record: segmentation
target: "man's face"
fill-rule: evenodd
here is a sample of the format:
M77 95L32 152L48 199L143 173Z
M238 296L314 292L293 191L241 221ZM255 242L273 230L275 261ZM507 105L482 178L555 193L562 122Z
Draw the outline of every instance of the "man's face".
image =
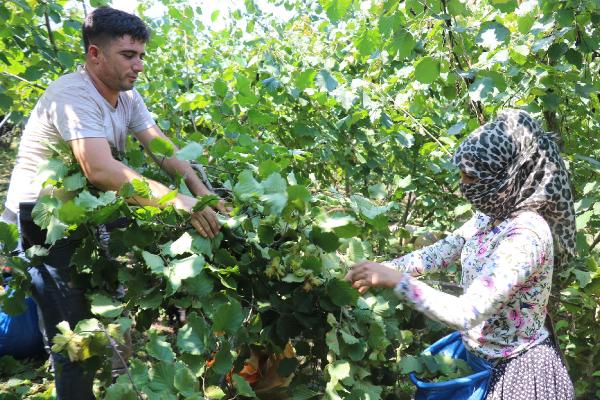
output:
M145 53L145 43L133 39L128 34L113 40L106 45L99 48L98 78L107 86L111 89L117 91L124 91L132 89L139 73L143 71L143 60Z

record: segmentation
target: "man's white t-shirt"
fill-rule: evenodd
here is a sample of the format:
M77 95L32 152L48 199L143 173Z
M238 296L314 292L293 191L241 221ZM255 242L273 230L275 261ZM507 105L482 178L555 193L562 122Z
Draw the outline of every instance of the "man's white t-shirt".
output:
M114 107L98 92L84 67L80 66L77 71L63 76L50 84L35 106L27 123L21 138L15 166L12 173L5 206L13 215L17 213L20 203L36 201L42 188L42 181L36 178L39 167L48 160L52 153L47 144L56 144L62 140L67 141L84 138L106 138L112 148L120 152L125 150L126 136L129 132L136 133L148 128L155 124L140 94L134 90L120 92L116 108Z

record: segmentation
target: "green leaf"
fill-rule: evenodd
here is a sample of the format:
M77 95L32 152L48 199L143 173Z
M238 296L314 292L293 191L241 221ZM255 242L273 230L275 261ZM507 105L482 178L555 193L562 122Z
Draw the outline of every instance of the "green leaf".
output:
M469 203L465 203L467 204L458 205L453 211L455 216L459 216L464 214L472 209L472 205Z
M174 147L172 143L168 140L160 137L156 137L149 144L149 149L152 154L158 157L166 157L168 158L174 155Z
M48 227L54 215L54 211L59 207L59 200L50 196L46 195L39 198L34 207L32 213L33 220L35 224L44 229Z
M291 396L291 400L306 400L315 399L320 393L316 392L312 390L306 385L302 384L303 385L296 385L290 388Z
M357 300L359 296L358 291L352 287L350 283L344 280L334 278L330 280L327 284L327 293L331 300L334 304L340 307L349 306L355 305Z
M491 0L491 4L495 7L501 11L505 13L510 13L514 11L518 6L518 4L516 0Z
M57 55L57 57L60 63L68 69L72 68L74 66L75 62L75 58L73 54L69 52L63 51L59 51Z
M358 209L361 215L371 220L372 220L382 215L385 215L390 209L392 205L381 206L377 206L367 199L361 196L357 195L353 195L351 198L354 208Z
M193 234L192 249L196 252L198 252L211 259L213 255L211 240L203 237L197 234Z
M166 205L167 203L176 198L178 194L178 190L172 190L158 200L158 204L162 206Z
M169 266L165 268L164 273L169 281L171 294L177 291L181 285L182 280L196 276L203 270L205 263L204 258L200 255L195 255L184 259L172 261Z
M224 80L220 79L216 79L214 82L213 87L215 91L216 94L221 97L225 97L228 91L228 86L227 84Z
M323 6L330 21L335 23L342 19L346 14L352 4L353 0L320 0L321 5Z
M335 90L338 86L338 82L329 72L325 70L321 70L317 75L315 79L316 86L322 90L324 89L328 92Z
M235 353L232 354L229 343L224 343L222 348L215 355L215 361L212 367L212 369L216 374L223 375L227 374L233 367L234 357Z
M266 180L261 183L261 185L265 194L259 198L268 205L271 213L276 215L280 214L287 203L288 198L286 181L277 173L273 173Z
M47 161L41 164L38 169L38 174L36 180L40 182L45 182L48 180L53 180L57 181L64 178L68 172L68 168L62 161L57 159L52 158Z
M175 390L174 386L175 370L172 362L166 362L162 361L153 363L148 375L148 381L145 391L150 390L157 392L155 399L176 400L177 396L173 393ZM171 351L170 346L167 350ZM159 393L161 397L158 397Z
M351 90L346 90L342 89L337 91L335 96L338 101L344 110L348 111L352 107L354 103L358 98L358 96L354 94Z
M91 304L91 310L93 314L109 318L115 318L121 315L125 306L123 304L104 295L96 293L90 296Z
M0 251L5 254L7 254L15 250L18 244L19 235L18 230L16 225L0 221Z
M208 386L203 394L209 399L219 400L225 397L226 395L225 393L220 387L216 386Z
M134 190L135 194L139 196L147 199L152 197L152 192L150 187L146 180L142 178L143 179L137 179L135 178L130 182Z
M146 264L154 274L163 274L165 265L163 260L160 256L150 253L146 251L143 251L142 254L144 260Z
M127 382L119 382L111 385L106 391L104 398L106 400L137 400L138 398L136 393L131 383Z
M429 84L435 81L439 77L440 73L440 62L429 56L425 56L415 63L415 78L419 81L423 83Z
M299 185L295 185L287 187L288 202L294 206L297 209L302 212L304 212L307 206L311 200L311 195L307 188L303 186Z
M279 89L282 85L281 81L274 77L270 77L261 81L261 83L269 92L274 93Z
M204 339L208 329L205 321L194 312L192 312L187 317L186 324L178 330L176 345L181 352L196 355L202 355L205 351Z
M244 317L241 305L237 300L230 298L228 302L220 305L217 309L213 316L213 327L212 325L213 332L225 332L231 334L235 334L239 329L243 321Z
M21 315L26 312L27 308L27 304L25 298L25 291L20 289L11 287L9 291L5 291L4 294L0 295L0 303L3 311L10 316L16 316Z
M281 168L279 164L276 162L270 159L269 159L260 163L259 168L259 173L260 177L265 178L269 177L271 174L280 172Z
M347 255L349 260L354 263L365 260L366 256L364 248L361 240L357 238L351 238L349 242L348 247Z
M588 271L586 271L575 269L574 268L573 273L578 281L580 288L585 288L592 280L592 274Z
M187 397L191 396L198 391L199 387L198 381L189 368L180 363L177 362L174 382L174 386L179 392Z
M197 201L193 208L192 207L192 212L197 212L202 210L207 207L215 207L218 203L220 199L218 195L212 194L206 194L208 195L199 196L197 197Z
M337 250L341 244L336 234L332 232L326 232L322 231L319 227L313 227L309 237L312 242L321 248L326 252L333 252Z
M60 207L58 211L58 215L60 220L68 224L78 224L82 222L85 218L86 210L78 205L73 201L69 200Z
M174 256L181 255L186 253L190 253L192 251L192 247L193 237L188 232L184 232L177 240L170 245L170 255Z
M264 192L263 188L254 178L252 172L248 170L243 170L238 177L238 183L234 186L233 191L239 198L243 200L247 200L252 197L262 195Z
M474 101L483 101L488 100L492 98L502 91L497 88L496 83L492 77L488 76L482 76L474 81L469 87L469 94L470 98Z
M380 45L381 40L380 35L378 30L374 29L368 29L354 42L358 50L360 55L364 57L368 57L377 50Z
M346 379L350 377L351 367L349 362L344 360L338 360L333 363L328 365L326 368L332 380L336 382Z
M327 333L325 337L325 341L330 351L331 351L337 355L340 355L339 341L338 340L337 333L337 329L334 328L328 332Z
M101 206L107 205L115 201L116 197L115 192L104 192L101 196L97 198L87 191L82 191L77 197L75 201L77 205L83 207L88 211L93 210Z
M56 217L51 217L47 227L47 232L46 237L45 244L53 244L57 241L65 237L66 230L68 226L62 222Z
M294 83L297 89L301 91L312 86L314 82L317 72L312 69L301 71L301 72L294 76Z
M576 217L576 229L578 230L586 228L591 218L594 214L594 210L589 210Z
M9 112L11 107L13 103L13 98L3 93L0 93L0 110L4 112L5 113Z
M167 363L171 363L175 360L175 355L171 347L170 343L167 342L165 336L160 336L154 331L150 331L149 336L149 340L145 348L148 354L152 357L158 360L163 361Z
M350 345L359 343L359 339L351 335L345 331L343 330L339 331L341 332L342 339L345 343Z
M419 374L423 372L423 366L417 357L408 355L401 358L400 362L398 364L403 374L408 374L412 372Z
M256 398L256 395L249 383L245 379L239 375L233 373L232 380L234 385L239 395L254 398Z
M203 155L204 150L202 146L195 142L189 142L186 146L179 150L175 154L178 159L193 161L196 160Z
M505 26L498 22L494 21L492 22L486 22L481 25L479 32L476 37L476 43L485 48L492 50L504 43L510 38L510 32Z
M67 177L63 180L63 184L66 190L71 191L73 191L84 188L87 182L86 179L81 173L78 172L74 174Z

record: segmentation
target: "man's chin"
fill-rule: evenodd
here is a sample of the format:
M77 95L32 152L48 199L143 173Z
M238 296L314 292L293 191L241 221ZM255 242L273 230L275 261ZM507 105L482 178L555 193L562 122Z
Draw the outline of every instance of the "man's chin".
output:
M134 83L132 82L128 82L126 83L122 83L120 89L120 91L128 91L133 89L134 87Z

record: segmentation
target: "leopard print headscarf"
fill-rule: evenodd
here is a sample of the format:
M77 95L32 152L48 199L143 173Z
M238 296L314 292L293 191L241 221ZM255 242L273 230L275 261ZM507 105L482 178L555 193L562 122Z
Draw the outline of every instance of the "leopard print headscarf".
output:
M496 119L473 131L459 146L453 158L453 163L467 174L478 179L472 184L460 184L461 192L477 209L494 219L503 220L526 210L535 211L545 218L551 229L555 243L555 262L557 267L563 266L575 253L575 217L572 192L569 175L552 134L544 132L527 112L509 109L500 112Z

